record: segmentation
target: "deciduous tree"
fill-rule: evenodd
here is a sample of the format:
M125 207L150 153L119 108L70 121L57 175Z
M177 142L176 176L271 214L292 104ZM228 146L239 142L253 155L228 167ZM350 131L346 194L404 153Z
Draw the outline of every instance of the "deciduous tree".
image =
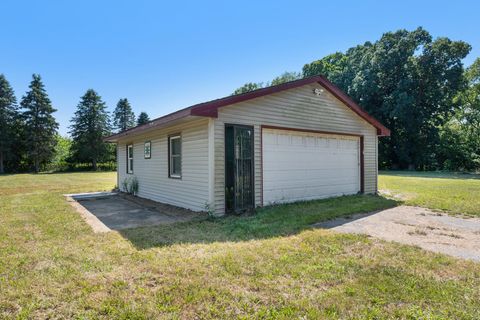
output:
M480 170L480 58L477 58L475 62L469 67L464 74L467 87L456 96L455 101L460 106L453 117L442 127L439 152L439 160L443 168L449 170Z
M284 72L284 73L277 77L273 79L269 85L273 86L274 85L278 85L283 83L292 81L297 80L302 78L302 73L296 72Z
M385 33L380 40L351 48L345 54L337 53L306 65L303 70L305 76L322 73L346 92L358 103L392 130L391 137L380 139L380 164L387 167L402 168L430 169L436 166L436 151L439 141L439 129L451 116L457 107L452 101L457 92L463 88L464 83L462 75L463 71L462 59L470 52L470 45L462 41L453 41L447 38L433 39L425 29L419 28L411 32L404 30Z
M251 82L247 83L240 87L236 89L233 93L233 95L245 93L249 92L266 87L276 85L282 84L283 83L300 79L303 77L302 73L298 72L284 72L279 76L275 77L271 82L262 83L264 82L255 83Z
M235 95L245 93L259 89L263 87L263 83L255 83L249 82L238 88L234 91L232 95Z

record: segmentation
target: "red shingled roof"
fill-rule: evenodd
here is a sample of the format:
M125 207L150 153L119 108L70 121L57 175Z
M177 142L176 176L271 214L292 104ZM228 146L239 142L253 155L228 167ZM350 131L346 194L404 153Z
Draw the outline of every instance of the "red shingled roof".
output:
M170 122L189 116L217 117L219 108L229 105L279 92L312 83L318 83L322 86L343 103L362 118L376 128L378 136L390 136L390 130L384 126L372 116L365 111L347 95L323 76L314 76L260 89L245 93L226 97L194 105L153 120L147 123L110 136L103 139L106 141L113 141L125 136L133 135L155 127L162 126Z

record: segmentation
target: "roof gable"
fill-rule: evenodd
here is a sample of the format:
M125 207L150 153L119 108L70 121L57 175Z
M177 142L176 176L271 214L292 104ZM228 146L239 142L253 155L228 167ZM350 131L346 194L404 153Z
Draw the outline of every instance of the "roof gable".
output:
M170 122L189 116L217 117L219 108L245 101L269 95L278 92L299 87L313 83L318 83L349 108L367 122L377 129L378 136L390 136L390 130L384 126L372 116L365 111L347 95L336 86L322 76L314 76L293 81L274 86L259 89L249 92L237 95L230 96L194 105L159 118L153 120L143 125L135 127L117 134L105 138L106 141L114 141L124 136L136 134L152 128L165 125Z

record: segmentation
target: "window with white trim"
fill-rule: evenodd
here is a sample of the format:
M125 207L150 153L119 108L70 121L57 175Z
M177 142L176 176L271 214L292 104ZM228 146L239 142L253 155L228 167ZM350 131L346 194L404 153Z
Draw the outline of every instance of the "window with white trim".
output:
M131 174L132 172L133 174L133 145L131 144L129 145L127 145L127 173Z
M174 136L170 136L169 139L169 177L174 178L181 178L181 137L180 135L176 135Z

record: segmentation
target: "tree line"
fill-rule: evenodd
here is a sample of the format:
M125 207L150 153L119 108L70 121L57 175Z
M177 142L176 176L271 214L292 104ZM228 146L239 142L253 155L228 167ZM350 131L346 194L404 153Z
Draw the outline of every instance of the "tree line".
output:
M391 136L379 139L379 168L395 169L438 170L480 170L480 58L465 69L462 61L470 52L471 46L463 41L454 41L445 37L434 38L423 27L412 31L400 30L383 34L379 40L358 45L343 52L336 52L305 65L300 72L286 72L267 83L247 83L232 94L239 94L264 87L320 74L326 77L344 91L368 112L377 118L391 130ZM0 75L0 172L38 171L52 168L52 164L61 163L75 164L88 163L91 168L97 169L98 163L115 160L115 146L103 143L102 137L149 121L147 113L142 112L136 119L128 99L120 99L113 113L109 113L104 102L96 91L89 89L81 98L71 122L69 137L61 137L58 133L58 125L54 116L55 111L39 75L34 75L27 92L18 104L13 90L4 75Z
M59 164L63 164L68 168L74 168L76 164L88 164L93 170L97 170L99 162L115 161L115 146L102 141L104 137L113 133L126 130L136 125L144 124L150 121L147 113L143 112L136 118L129 101L125 98L119 100L112 115L107 110L107 106L98 93L92 89L88 90L81 98L71 122L69 133L71 137L62 137L58 132L59 126L53 114L57 111L52 105L40 75L34 74L29 89L18 104L14 91L4 75L0 73L0 173L33 171L38 172L42 170L57 169Z
M463 41L454 41L445 37L433 39L429 32L420 27L413 31L401 30L385 33L379 40L358 45L349 49L345 52L337 52L310 63L305 64L301 72L286 72L265 85L276 84L314 75L323 75L339 87L368 112L378 119L391 130L391 136L379 139L379 168L427 170L480 170L480 57L469 68L464 68L462 61L470 52L471 46ZM234 95L265 87L264 83L248 83L235 90Z

